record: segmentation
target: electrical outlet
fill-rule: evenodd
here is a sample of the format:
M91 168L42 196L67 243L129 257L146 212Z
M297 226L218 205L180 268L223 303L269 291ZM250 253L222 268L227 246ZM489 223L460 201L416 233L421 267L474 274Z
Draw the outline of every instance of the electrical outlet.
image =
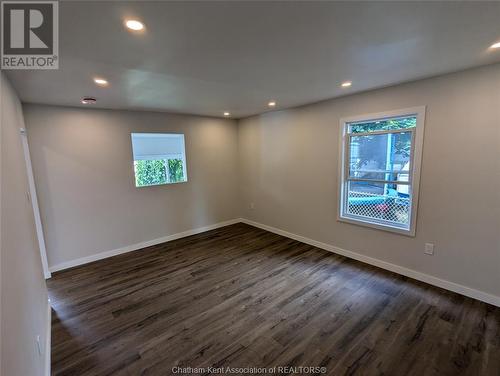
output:
M428 255L433 255L434 253L434 244L432 243L425 243L424 253Z
M249 208L253 210L254 208L255 210L255 205L253 202L249 204Z
M37 335L36 340L36 344L39 356L42 356L42 348L41 344L40 335Z

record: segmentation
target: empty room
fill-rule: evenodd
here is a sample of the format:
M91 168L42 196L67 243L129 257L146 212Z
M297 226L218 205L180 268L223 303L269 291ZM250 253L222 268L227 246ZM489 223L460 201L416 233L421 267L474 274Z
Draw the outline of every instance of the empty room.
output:
M278 375L500 376L500 1L22 1L1 1L0 144L0 323L0 376Z

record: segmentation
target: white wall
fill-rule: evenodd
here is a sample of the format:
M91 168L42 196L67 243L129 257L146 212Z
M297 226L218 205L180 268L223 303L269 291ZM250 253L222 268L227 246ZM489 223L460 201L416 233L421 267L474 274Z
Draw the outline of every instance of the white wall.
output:
M239 124L240 184L243 217L257 222L433 276L500 297L500 64L327 101L294 109L268 113L242 120ZM420 197L416 233L414 238L336 221L337 203L339 143L339 118L410 107L427 105ZM425 241L435 243L435 256L428 256L423 253ZM252 211L249 206L252 202L256 205Z
M238 190L237 123L232 120L160 113L88 109L34 105L24 105L25 116L32 160L47 248L49 265L53 267L74 260L142 242L236 218L239 216ZM188 183L135 188L131 138L131 132L169 132L185 134Z
M19 130L24 124L20 101L3 73L1 73L1 100L0 104L1 120L1 250L0 258L1 272L1 374L7 376L32 376L45 374L45 354L50 350L45 348L48 323L48 299L36 237L32 210L26 194L28 190L26 169ZM43 354L39 356L35 343L36 335L40 335Z

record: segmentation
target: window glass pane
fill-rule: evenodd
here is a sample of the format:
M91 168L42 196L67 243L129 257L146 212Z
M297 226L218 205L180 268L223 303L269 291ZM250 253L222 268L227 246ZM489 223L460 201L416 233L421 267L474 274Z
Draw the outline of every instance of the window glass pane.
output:
M183 161L180 159L169 159L168 162L168 168L169 182L172 183L185 181L184 177L183 166Z
M163 160L134 160L134 165L136 181L136 186L139 187L153 185L163 184L167 183L167 179L166 166Z
M410 158L412 137L410 132L402 132L400 133L392 133L357 136L351 136L349 147L350 151L349 166L349 178L403 181L409 181Z
M411 116L407 117L379 120L375 120L366 122L354 123L349 124L348 129L348 133L360 133L390 130L406 129L416 127L416 116Z
M399 184L390 184L367 182L349 181L347 189L346 214L354 215L372 219L376 222L379 220L386 221L400 227L408 228L410 223L410 210L411 200L408 193L408 186Z

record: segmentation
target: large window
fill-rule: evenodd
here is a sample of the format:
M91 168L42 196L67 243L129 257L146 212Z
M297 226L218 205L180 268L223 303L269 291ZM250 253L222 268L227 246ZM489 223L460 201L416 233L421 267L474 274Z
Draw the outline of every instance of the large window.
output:
M398 111L354 117L341 120L341 130L342 144L341 153L340 220L397 232L414 235L415 229L421 154L422 150L425 107L418 107Z
M186 158L185 154L184 135L180 134L148 133L131 133L134 163L135 181L137 187L187 182Z

